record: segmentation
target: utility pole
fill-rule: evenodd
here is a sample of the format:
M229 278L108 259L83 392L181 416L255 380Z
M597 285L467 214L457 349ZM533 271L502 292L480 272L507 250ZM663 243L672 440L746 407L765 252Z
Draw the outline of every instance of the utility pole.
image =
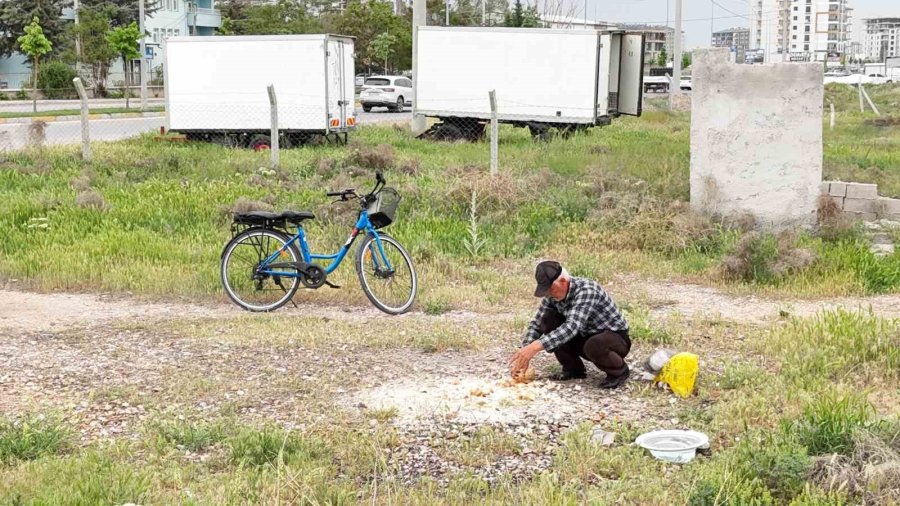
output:
M674 42L673 71L672 82L669 87L669 108L672 110L678 95L680 95L680 84L682 68L682 43L681 39L682 27L682 4L683 0L676 0L675 25Z
M79 33L75 38L76 57L77 56L75 65L76 69L76 72L80 71L80 67L82 54L81 45L81 37ZM74 23L77 28L79 21L79 0L74 0L73 4L74 14Z
M445 9L446 19L445 26L450 26L450 0L446 0L445 5Z
M147 63L145 37L145 0L138 0L139 8L139 19L140 43L139 47L140 55L139 76L140 84L140 110L145 111L147 107L147 91L146 72Z
M413 43L412 68L413 92L413 107L411 125L411 130L414 135L418 135L425 131L426 125L426 119L424 116L417 114L418 98L418 40L418 27L426 25L426 0L413 0L412 6L413 10L412 17L412 39Z

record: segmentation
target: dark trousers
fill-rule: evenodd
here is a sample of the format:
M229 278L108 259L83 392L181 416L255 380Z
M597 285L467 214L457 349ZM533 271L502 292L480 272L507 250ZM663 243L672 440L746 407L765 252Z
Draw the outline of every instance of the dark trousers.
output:
M598 334L588 335L579 335L555 349L553 353L562 366L564 371L572 373L584 373L585 367L582 358L587 359L610 377L616 377L624 374L627 368L624 358L630 351L631 343L626 331L604 331ZM540 330L542 334L550 333L565 322L564 316L553 309L548 309L543 316L540 326Z

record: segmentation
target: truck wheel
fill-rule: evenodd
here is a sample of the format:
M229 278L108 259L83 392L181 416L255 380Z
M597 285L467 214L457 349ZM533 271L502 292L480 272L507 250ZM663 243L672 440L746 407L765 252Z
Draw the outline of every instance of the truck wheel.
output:
M434 133L434 139L440 141L447 141L452 142L464 139L465 136L460 127L455 124L449 123L440 124Z
M259 134L252 137L249 142L248 145L249 148L255 151L262 151L271 149L271 138L267 135Z
M404 99L401 95L397 100L397 104L394 109L395 112L403 112L403 111L405 107L405 103Z
M533 140L538 141L550 141L553 137L552 133L548 127L541 125L529 125L529 129L532 136Z
M363 111L369 113L367 112L371 112L372 108L371 106L363 106Z

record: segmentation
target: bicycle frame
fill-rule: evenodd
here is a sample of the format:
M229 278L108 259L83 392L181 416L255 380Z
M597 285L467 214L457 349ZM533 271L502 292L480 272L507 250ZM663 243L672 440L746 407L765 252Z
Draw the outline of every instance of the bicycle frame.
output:
M330 264L323 268L326 274L330 274L339 267L349 251L356 238L361 232L374 235L378 256L372 251L374 261L377 267L380 260L389 271L393 269L385 253L379 234L370 221L367 210L363 209L360 214L356 224L347 240L338 252L334 254L317 254L311 253L302 224L298 224L297 234L293 237L282 247L262 262L260 266L266 266L278 259L283 252L294 243L298 243L303 263L313 263L317 260L331 260ZM302 274L297 271L292 272L277 270L271 270L262 268L258 272L262 274L273 275L284 277L298 277Z

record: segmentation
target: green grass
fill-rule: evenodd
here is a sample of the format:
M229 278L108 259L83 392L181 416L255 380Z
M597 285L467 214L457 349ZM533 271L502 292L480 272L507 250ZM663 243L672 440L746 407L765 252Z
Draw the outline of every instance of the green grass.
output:
M455 309L528 303L529 270L536 257L556 256L571 265L573 273L605 279L623 271L654 277L681 277L695 281L741 287L747 282L723 280L719 265L734 250L742 234L738 229L693 216L682 202L688 198L688 116L651 111L638 119L622 118L609 127L546 143L534 143L523 129L503 128L500 176L488 176L488 146L484 143L436 143L414 139L407 131L386 127L360 128L351 147L316 146L284 151L280 171L262 170L269 162L263 154L205 144L163 143L148 137L114 143L96 143L93 163L80 162L73 147L12 154L0 167L0 183L5 197L0 204L0 225L8 232L0 247L0 277L16 279L37 289L85 289L224 299L217 272L220 250L230 236L228 210L240 199L265 200L277 208L312 209L318 216L307 231L317 251L334 251L342 244L353 220L353 206L329 206L324 191L349 186L365 188L371 184L372 148L388 154L375 159L404 197L396 223L387 229L411 252L421 273L419 304L432 315ZM748 283L748 290L808 296L893 292L900 286L900 255L876 260L860 242L830 242L804 235L799 242L817 255L813 265L789 277ZM335 273L333 279L350 289L317 291L310 300L365 304L350 264ZM864 127L856 117L853 129L829 134L825 148L855 146ZM474 257L470 230L475 222L482 243ZM471 191L477 190L476 215L471 215ZM852 174L855 180L867 181L861 168Z
M46 455L52 455L65 452L71 445L70 434L67 428L54 419L45 417L26 416L18 419L12 419L6 418L0 419L0 463L14 463L18 461L34 460Z
M882 378L889 381L900 381L900 328L897 321L883 318L864 310L854 311L839 309L821 313L810 319L795 319L782 326L777 327L760 345L760 350L782 357L784 376L802 384L807 384L831 380L853 382L864 385L874 378Z
M28 111L18 112L0 111L0 118L46 117L73 116L77 116L81 114L81 109L60 109L34 112ZM137 107L128 108L120 107L115 107L111 108L94 108L90 109L90 114L109 114L126 113L143 112ZM144 112L163 112L165 108L161 106L147 107Z

